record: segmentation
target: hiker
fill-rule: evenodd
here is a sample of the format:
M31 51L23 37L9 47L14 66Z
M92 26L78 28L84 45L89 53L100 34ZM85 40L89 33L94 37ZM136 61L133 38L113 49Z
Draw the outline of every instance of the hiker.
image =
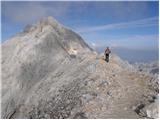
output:
M106 62L109 62L109 55L111 52L108 46L105 50L105 58Z

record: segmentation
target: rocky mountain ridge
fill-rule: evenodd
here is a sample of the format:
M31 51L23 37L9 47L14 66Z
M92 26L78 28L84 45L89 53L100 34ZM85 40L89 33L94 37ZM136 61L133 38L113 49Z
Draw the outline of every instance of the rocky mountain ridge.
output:
M154 114L149 114L143 109L153 103L158 92L157 84L151 81L156 77L144 72L139 72L135 67L124 61L114 54L111 54L110 62L106 63L103 56L96 53L88 46L78 34L60 24L53 17L49 17L43 19L35 25L26 27L22 33L18 34L9 40L8 40L2 44L2 114L2 118L91 118L89 119L98 118L157 118L158 110L156 107L150 113L154 112Z

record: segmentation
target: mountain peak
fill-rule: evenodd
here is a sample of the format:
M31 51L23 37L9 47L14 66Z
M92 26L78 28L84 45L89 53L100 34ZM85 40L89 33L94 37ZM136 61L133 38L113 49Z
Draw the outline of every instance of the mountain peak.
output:
M48 25L55 26L59 25L60 23L59 24L57 20L56 20L51 16L43 18L40 20L40 24L44 25Z
M51 16L47 17L45 17L43 18L34 25L35 24L31 25L26 25L26 26L23 31L23 32L28 33L32 32L38 29L38 31L42 31L40 30L47 26L51 26L50 27L58 30L63 27L62 26L56 19L55 19Z

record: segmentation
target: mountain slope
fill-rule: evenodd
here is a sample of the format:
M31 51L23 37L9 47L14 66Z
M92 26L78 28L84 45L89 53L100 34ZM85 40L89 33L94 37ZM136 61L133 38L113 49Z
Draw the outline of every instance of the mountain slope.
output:
M19 33L9 40L2 44L2 118L136 118L147 117L146 113L139 112L143 107L150 104L150 100L154 101L158 88L153 85L150 85L150 80L155 78L151 75L146 73L142 73L136 70L133 66L122 60L117 56L113 54L111 55L111 59L109 63L107 63L103 60L103 56L97 54L85 43L81 37L69 29L64 27L53 18L49 17L43 19L35 25L26 27L23 32Z

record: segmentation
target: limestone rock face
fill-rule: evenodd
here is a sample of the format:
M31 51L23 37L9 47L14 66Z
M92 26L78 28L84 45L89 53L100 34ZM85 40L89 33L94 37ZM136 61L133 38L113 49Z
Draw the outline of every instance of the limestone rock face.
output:
M89 119L98 118L148 118L141 111L153 101L158 93L157 88L151 81L156 77L146 72L141 72L131 65L114 54L111 54L109 63L105 63L103 56L96 54L83 40L78 34L60 24L53 17L49 17L43 19L35 25L27 26L24 31L16 35L2 44L2 89L1 87L2 95L2 118L91 118ZM147 110L151 108L148 106Z

